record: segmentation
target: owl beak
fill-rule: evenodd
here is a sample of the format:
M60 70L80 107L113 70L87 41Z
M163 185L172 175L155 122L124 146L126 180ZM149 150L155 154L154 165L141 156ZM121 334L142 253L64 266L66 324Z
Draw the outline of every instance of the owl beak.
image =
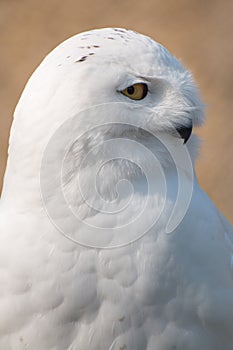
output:
M188 126L180 126L176 128L176 130L182 139L184 140L184 145L187 142L191 135L193 126L192 127L192 123Z

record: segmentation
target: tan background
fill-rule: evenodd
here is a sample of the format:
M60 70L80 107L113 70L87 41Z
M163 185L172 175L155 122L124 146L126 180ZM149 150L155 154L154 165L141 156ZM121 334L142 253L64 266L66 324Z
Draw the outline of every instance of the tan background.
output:
M233 0L148 0L140 1L118 0L102 0L96 1L84 0L49 0L45 1L31 0L0 0L0 148L0 185L5 168L9 132L13 111L22 90L28 78L46 54L60 42L78 32L93 28L111 26L119 26L133 29L148 35L161 42L192 71L200 87L204 101L207 105L207 124L199 133L203 139L202 152L197 165L197 173L202 186L224 214L233 222L233 189L232 182L233 166L232 162L233 154L233 45L232 41L233 27Z

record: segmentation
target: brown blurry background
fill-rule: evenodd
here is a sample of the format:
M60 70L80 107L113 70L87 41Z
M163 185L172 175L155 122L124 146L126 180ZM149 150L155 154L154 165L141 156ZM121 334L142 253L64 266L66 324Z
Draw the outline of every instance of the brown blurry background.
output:
M4 174L7 152L8 136L14 108L25 84L30 75L46 54L59 43L70 36L82 31L98 27L117 26L129 28L147 34L164 45L192 71L199 85L204 101L207 105L207 122L204 128L198 132L203 139L202 152L197 164L197 172L200 184L214 201L222 212L233 222L233 188L232 184L233 166L233 93L233 45L232 41L233 27L233 0L227 0L153 0L138 1L120 0L99 0L95 1L87 0L49 0L45 1L31 0L0 0L0 148L0 185Z

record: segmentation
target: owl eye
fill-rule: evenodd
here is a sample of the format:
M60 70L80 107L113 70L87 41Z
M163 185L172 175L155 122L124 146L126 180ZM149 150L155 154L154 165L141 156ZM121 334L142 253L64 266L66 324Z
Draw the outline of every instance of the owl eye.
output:
M147 84L143 83L137 83L133 85L132 85L121 91L122 94L133 100L141 100L145 98L148 92L148 88Z

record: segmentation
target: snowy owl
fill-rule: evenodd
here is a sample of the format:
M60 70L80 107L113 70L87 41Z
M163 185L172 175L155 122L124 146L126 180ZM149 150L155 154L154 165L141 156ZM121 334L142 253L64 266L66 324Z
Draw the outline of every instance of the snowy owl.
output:
M163 46L144 35L120 28L111 28L88 31L70 38L53 50L44 60L31 77L16 108L10 139L9 154L0 206L0 350L233 350L233 228L219 212L197 183L194 166L198 150L198 138L192 133L193 127L202 125L204 119L203 106L191 74Z

